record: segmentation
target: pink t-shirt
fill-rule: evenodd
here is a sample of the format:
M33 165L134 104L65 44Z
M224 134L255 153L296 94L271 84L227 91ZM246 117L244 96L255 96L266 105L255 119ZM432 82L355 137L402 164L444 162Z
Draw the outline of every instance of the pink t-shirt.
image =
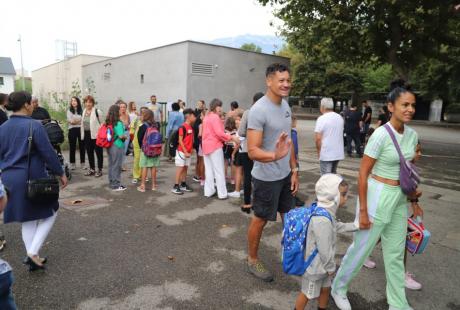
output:
M204 117L203 122L202 145L203 154L208 155L218 149L223 147L223 143L233 138L230 135L226 134L224 129L224 125L220 118L215 112L210 112Z

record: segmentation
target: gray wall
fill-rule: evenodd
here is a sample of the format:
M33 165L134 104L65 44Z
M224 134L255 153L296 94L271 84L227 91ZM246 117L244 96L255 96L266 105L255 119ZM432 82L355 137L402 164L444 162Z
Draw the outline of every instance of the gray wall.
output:
M171 102L180 99L185 100L188 107L194 107L199 99L203 99L208 103L215 97L220 98L224 104L224 111L229 110L229 103L234 100L238 101L243 109L250 106L254 93L265 90L265 69L270 63L278 62L289 65L289 59L276 56L250 52L218 46L189 41L179 43L122 56L83 66L83 81L90 77L94 80L96 93L95 97L100 106L105 110L119 98L127 102L134 101L140 106L149 100L151 94L156 94L159 102ZM213 65L213 76L192 75L192 62ZM110 80L104 80L104 73L110 73ZM144 74L144 84L140 83L140 74Z
M187 47L186 41L183 43L171 45L114 58L104 61L83 66L83 79L90 77L95 81L95 98L100 106L105 110L119 98L127 102L131 101L135 101L138 105L142 105L149 101L152 94L156 95L158 101L174 101L180 98L186 98ZM110 81L104 80L104 73L110 73ZM140 74L144 74L144 83L140 84Z
M246 109L251 105L253 96L257 91L265 92L266 88L265 81L265 70L271 64L277 62L285 64L289 66L289 59L272 55L244 51L242 50L197 43L198 42L189 42L189 59L188 68L189 72L188 89L189 89L187 99L189 104L194 106L197 100L204 99L207 103L214 98L218 98L222 100L224 104L224 111L230 110L230 102L236 100L242 108ZM214 77L195 75L191 75L191 62L210 64L214 64Z

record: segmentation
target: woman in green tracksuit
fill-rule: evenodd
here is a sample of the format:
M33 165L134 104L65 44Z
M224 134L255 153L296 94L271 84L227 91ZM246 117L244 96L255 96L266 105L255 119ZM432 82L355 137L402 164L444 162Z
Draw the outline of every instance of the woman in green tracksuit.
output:
M366 147L360 169L358 182L359 190L359 197L357 205L356 219L361 229L355 233L353 243L350 245L334 280L331 294L339 309L344 310L352 309L346 296L349 284L362 267L364 261L372 251L377 242L381 238L385 270L387 282L386 288L387 300L391 310L408 310L412 309L408 304L405 293L404 270L403 260L407 230L407 199L415 199L416 193L406 196L401 190L399 180L400 165L397 151L386 129L382 126L373 133ZM406 160L413 160L418 139L417 133L406 125L412 118L415 112L415 104L416 100L414 94L405 86L403 81L400 80L392 83L392 89L388 96L388 107L392 115L389 124L394 133ZM417 205L413 209L415 217L422 213L421 208Z

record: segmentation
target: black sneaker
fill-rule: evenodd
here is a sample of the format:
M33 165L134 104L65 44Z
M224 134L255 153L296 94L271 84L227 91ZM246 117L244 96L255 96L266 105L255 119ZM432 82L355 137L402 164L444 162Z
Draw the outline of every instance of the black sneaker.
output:
M119 187L111 189L113 190L111 191L120 192L118 191L123 191L127 189L125 186L121 185Z
M102 176L102 172L103 171L99 170L95 173L95 177L101 177Z
M193 192L193 189L189 187L186 183L182 184L181 183L180 189L181 191L186 192Z
M182 192L179 186L174 186L172 190L170 191L173 193L177 195L182 195L184 194L183 191Z
M201 181L199 177L198 176L194 176L193 179L194 182L200 182Z

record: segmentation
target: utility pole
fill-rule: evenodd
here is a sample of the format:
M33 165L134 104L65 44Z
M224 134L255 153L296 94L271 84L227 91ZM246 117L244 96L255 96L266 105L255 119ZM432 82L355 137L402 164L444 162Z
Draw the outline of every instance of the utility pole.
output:
M22 87L23 91L25 91L25 87L24 70L23 62L22 45L22 41L21 36L20 34L18 40L20 47L20 55L21 63L22 79Z

